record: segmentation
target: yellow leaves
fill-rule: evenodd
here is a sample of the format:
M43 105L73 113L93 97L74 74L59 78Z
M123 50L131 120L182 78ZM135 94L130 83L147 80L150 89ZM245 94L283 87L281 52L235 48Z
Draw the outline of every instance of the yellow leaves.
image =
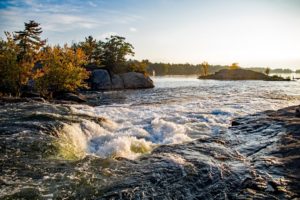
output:
M230 67L228 68L231 70L233 70L240 69L240 65L239 67L238 63L232 63Z
M88 72L82 67L85 62L86 64L86 57L82 50L78 49L75 51L65 45L62 49L60 46L51 47L47 47L44 51L41 56L41 62L43 66L43 73L45 74L37 79L37 85L39 90L45 94L43 95L48 95L54 92L72 92L81 87L85 87L84 80L88 78Z
M203 76L207 76L208 74L209 65L208 62L204 61L204 62L200 64L202 65L200 65L202 69L202 74Z

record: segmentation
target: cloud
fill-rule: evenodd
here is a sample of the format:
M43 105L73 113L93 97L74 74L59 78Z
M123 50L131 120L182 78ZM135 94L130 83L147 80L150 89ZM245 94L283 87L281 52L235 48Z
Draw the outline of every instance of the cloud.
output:
M58 1L56 3L52 3L56 1L43 1L43 4L42 4L35 0L24 0L23 2L12 0L4 9L0 9L0 21L4 21L0 24L0 28L6 28L7 26L11 27L17 24L21 25L24 22L30 20L35 20L45 26L47 30L56 31L68 30L72 29L83 28L90 29L100 27L104 25L127 24L134 22L140 19L140 17L136 15L131 14L127 14L120 11L102 8L98 8L96 4L101 3L102 1L96 3L93 1L87 1L88 5L93 8L87 8L86 3L75 1L70 0L69 4ZM135 31L133 28L131 31Z
M0 0L0 30L3 30L11 32L21 30L24 28L24 22L28 22L30 20L34 20L40 24L44 32L42 36L49 38L49 43L62 43L73 40L79 41L87 35L95 35L95 38L103 40L111 35L117 35L117 33L110 30L116 30L120 35L123 31L128 32L128 28L134 23L142 18L139 16L132 13L127 13L118 8L112 9L107 2L100 0L79 1L71 0L64 1L56 0L45 0L41 1L35 0L6 0ZM138 31L133 26L129 31L133 32ZM4 37L3 31L0 32L0 37Z
M137 29L133 27L130 27L129 31L130 30L132 32L137 32Z
M106 32L102 34L99 36L95 38L101 40L108 38L113 35L118 35L118 33L114 32Z

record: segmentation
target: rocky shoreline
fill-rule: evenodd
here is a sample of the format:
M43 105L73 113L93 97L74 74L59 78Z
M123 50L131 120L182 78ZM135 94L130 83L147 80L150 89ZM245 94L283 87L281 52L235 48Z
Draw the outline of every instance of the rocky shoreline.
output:
M300 106L294 106L274 111L267 111L239 118L233 120L228 132L205 139L198 139L190 143L171 146L162 146L154 150L150 156L142 158L132 163L128 163L128 168L135 168L135 174L126 176L123 180L112 186L108 186L101 190L102 199L122 198L126 199L144 197L151 197L159 199L171 199L175 198L183 199L187 198L194 199L296 199L300 198L300 177L299 173L300 161L300 120L296 111ZM162 154L168 154L168 152L173 152L173 156L180 160L180 165L176 162L167 168L161 167L172 161L166 160L160 160Z
M260 199L265 196L269 198L292 199L300 197L300 176L299 172L300 164L300 105L298 106L293 106L274 111L267 111L253 115L236 119L232 123L231 129L233 133L240 135L239 139L239 143L244 143L244 146L239 145L237 150L246 156L256 171L256 174L248 179L243 181L243 186L248 189L247 193L252 193L250 196ZM252 145L253 141L249 141L250 138L256 140L258 144ZM277 125L278 131L270 131L275 130ZM234 143L236 141L230 141Z
M0 104L10 103L31 102L46 102L62 104L83 104L94 105L94 101L89 97L88 93L95 92L115 91L126 90L145 89L149 89L154 88L153 82L149 76L142 73L133 72L129 72L121 74L110 74L108 70L102 69L91 70L91 75L87 82L89 86L89 90L79 90L73 93L69 92L61 92L53 95L52 99L47 99L42 97L32 88L28 90L23 91L21 97L0 96Z
M274 111L267 111L234 119L229 130L219 134L206 136L187 143L171 145L162 145L153 150L151 154L146 155L134 160L128 160L124 158L104 159L93 156L87 156L83 159L71 161L53 159L55 151L52 142L53 138L60 137L59 128L62 123L69 124L86 120L93 120L101 124L103 119L93 119L89 116L70 113L72 107L47 103L3 104L1 110L2 122L0 119L1 145L1 158L3 173L0 179L1 183L0 190L4 192L0 197L4 199L24 198L31 199L39 199L51 194L53 198L68 198L115 199L146 198L151 197L156 199L179 198L226 199L295 199L300 197L300 177L298 172L300 165L300 129L299 106L294 106ZM42 190L34 187L43 183ZM44 132L43 136L38 134L38 130ZM17 106L17 111L11 110ZM133 168L135 173L123 173L132 172ZM111 176L111 170L115 173ZM29 109L31 113L26 113ZM76 179L72 178L76 175Z

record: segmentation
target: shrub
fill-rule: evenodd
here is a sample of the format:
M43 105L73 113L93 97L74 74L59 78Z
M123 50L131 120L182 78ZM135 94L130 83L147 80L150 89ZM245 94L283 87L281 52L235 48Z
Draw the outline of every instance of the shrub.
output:
M0 92L4 94L7 94L14 95L18 96L20 92L20 87L21 87L19 83L20 77L22 73L22 69L18 63L17 59L18 53L18 47L14 41L10 33L6 32L7 41L5 41L1 39L0 42Z
M84 80L88 78L88 73L83 66L86 62L86 57L82 50L80 49L73 50L65 45L62 49L60 46L50 47L46 47L41 53L41 62L42 68L38 72L38 77L36 77L36 89L40 92L42 96L51 97L54 92L73 92L77 89L81 87L86 87Z

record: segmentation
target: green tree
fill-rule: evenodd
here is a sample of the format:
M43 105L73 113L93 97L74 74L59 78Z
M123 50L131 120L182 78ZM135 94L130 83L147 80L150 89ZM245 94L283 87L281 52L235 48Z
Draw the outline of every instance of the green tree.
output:
M81 87L86 87L84 80L88 78L88 73L83 66L86 64L86 57L83 51L79 48L75 51L65 45L62 49L60 46L51 47L47 47L42 51L41 56L41 63L43 67L41 70L41 75L36 80L36 86L41 95L51 98L53 93L58 92L73 92L77 89Z
M14 39L17 43L20 48L20 52L18 56L18 59L29 59L29 57L35 56L41 48L45 45L46 41L47 40L42 40L40 36L43 32L41 26L40 28L40 24L32 20L28 22L30 23L23 23L25 24L25 28L23 31L19 31L15 32Z
M228 68L231 70L233 70L240 69L240 65L239 67L238 63L232 63L230 67Z
M270 72L270 68L268 66L265 70L265 74L269 76Z
M204 62L206 61L202 62L200 66L201 66L202 70L202 74L203 76L207 76L208 74L209 65L208 62Z
M84 42L80 42L76 47L77 48L81 48L84 52L87 57L88 64L100 65L102 63L101 58L102 60L103 48L103 43L102 41L98 41L91 36L87 36L89 37L86 37Z
M124 65L122 66L126 65L126 56L130 56L128 55L134 56L133 46L130 43L126 42L124 37L118 36L111 36L110 38L106 38L106 42L103 43L103 52L102 56L103 64L107 67L113 72L115 73L119 73L118 67Z
M128 66L127 71L136 72L137 72L141 73L146 74L147 68L149 65L149 61L147 60L138 61L136 60L129 60L127 63Z

